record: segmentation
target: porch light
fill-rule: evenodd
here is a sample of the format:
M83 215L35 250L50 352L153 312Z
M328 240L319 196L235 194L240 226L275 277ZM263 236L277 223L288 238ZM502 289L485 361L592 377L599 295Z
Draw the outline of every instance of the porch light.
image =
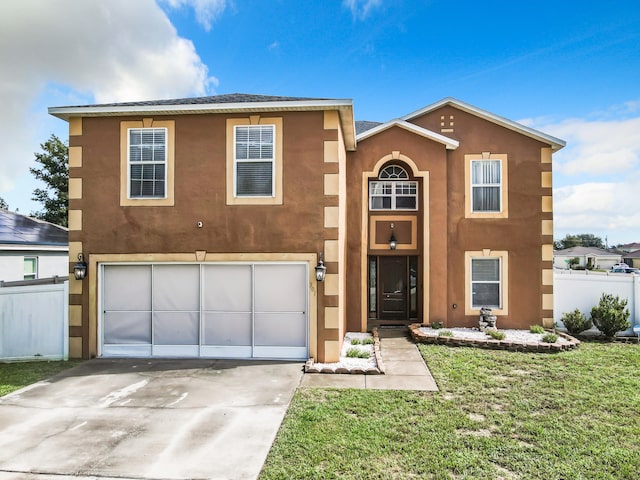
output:
M389 245L391 250L395 250L397 246L397 242L396 238L394 234L394 223L391 223L391 235L389 239Z
M323 262L323 257L322 253L319 253L319 259L318 263L315 268L316 280L320 282L324 281L326 272L326 267Z
M87 264L84 260L84 256L81 252L78 255L78 261L74 267L74 275L76 280L82 280L86 277L87 269Z

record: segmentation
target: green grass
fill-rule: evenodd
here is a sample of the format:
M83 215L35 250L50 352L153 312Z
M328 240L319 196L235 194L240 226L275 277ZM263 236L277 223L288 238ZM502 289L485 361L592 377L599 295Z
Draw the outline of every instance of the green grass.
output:
M72 367L78 365L81 361L42 361L38 362L0 363L0 396L2 396L36 382L52 376L64 370Z
M558 354L533 354L421 344L420 349L441 390L435 392L316 389L301 389L297 391L261 474L260 479L388 479L422 478L431 479L636 479L640 471L640 347L632 344L583 344L578 349Z

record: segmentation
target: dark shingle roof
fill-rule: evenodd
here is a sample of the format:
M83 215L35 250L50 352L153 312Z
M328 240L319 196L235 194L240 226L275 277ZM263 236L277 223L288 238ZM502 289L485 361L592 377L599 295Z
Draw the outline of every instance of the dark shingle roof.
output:
M68 231L66 228L19 214L14 212L0 210L0 243L9 244L45 245L64 246L68 245Z
M78 108L87 107L124 107L147 106L154 106L191 105L217 104L234 103L248 103L301 101L328 100L319 98L297 97L274 96L250 94L233 93L231 94L225 94L210 96L174 99L155 100L115 103L84 105L73 106Z
M362 133L378 126L382 124L382 122L364 121L355 121L355 123L356 135L360 135Z

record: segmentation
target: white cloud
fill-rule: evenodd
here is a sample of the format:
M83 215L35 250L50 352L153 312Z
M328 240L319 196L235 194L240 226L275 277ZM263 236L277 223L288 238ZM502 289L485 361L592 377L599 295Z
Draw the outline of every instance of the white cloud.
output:
M619 243L640 240L640 210L636 207L640 202L640 134L640 116L625 118L621 115L611 115L612 111L623 111L627 114L633 113L637 107L635 100L619 106L612 106L610 111L592 115L597 119L570 119L560 122L553 123L546 119L525 119L522 123L565 140L568 146L554 154L554 224L557 238L561 238L567 233L595 233Z
M192 7L195 12L197 22L208 32L211 28L213 23L224 11L227 5L226 0L164 0L171 8Z
M3 109L0 125L5 139L0 164L0 193L11 189L17 177L24 174L33 160L33 152L39 150L38 145L47 139L51 130L44 135L37 128L46 121L46 107L38 105L38 111L34 111L36 103L51 94L57 95L62 104L77 104L78 97L83 102L108 102L181 97L191 95L206 95L217 82L198 55L192 42L180 37L162 9L152 0L96 0L43 2L35 0L3 0L0 4L0 63L3 67L3 74L0 78L0 99Z
M343 0L343 5L350 10L354 18L354 19L363 20L368 16L372 9L380 6L383 0Z
M560 172L567 175L586 174L594 176L629 172L640 166L640 134L640 117L622 120L598 121L590 121L579 119L572 119L553 125L542 126L543 131L548 132L567 141L567 148L559 152L556 157L557 162L556 167Z

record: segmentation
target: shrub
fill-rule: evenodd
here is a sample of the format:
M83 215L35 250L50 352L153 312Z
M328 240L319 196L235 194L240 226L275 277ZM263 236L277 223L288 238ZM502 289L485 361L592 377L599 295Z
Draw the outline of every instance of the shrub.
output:
M432 322L430 325L432 329L439 329L443 328L443 322L435 321L437 322Z
M603 293L598 305L593 307L591 311L591 319L596 327L608 338L614 337L617 332L624 330L630 327L629 319L630 315L630 311L626 308L628 299L620 300L619 296L614 296L610 294Z
M538 325L531 325L529 331L534 334L544 334L545 332L544 328L542 326Z
M375 343L374 338L372 337L366 337L362 339L362 344L365 345L371 345Z
M558 339L558 335L554 333L552 333L548 332L550 333L545 334L541 339L542 342L549 343L555 343Z
M448 330L441 330L438 334L438 336L445 337L453 337L454 335L452 331Z
M366 351L355 348L351 348L347 350L346 356L350 358L365 358L365 359L370 357L370 353Z
M506 338L506 334L504 332L496 331L486 331L487 335L488 335L494 339L499 340L503 340Z
M362 344L361 340L357 338L352 338L351 341L351 345L358 345Z
M585 316L579 309L575 309L574 311L563 314L561 320L569 333L574 334L578 334L586 330L590 329L593 325L592 321Z

